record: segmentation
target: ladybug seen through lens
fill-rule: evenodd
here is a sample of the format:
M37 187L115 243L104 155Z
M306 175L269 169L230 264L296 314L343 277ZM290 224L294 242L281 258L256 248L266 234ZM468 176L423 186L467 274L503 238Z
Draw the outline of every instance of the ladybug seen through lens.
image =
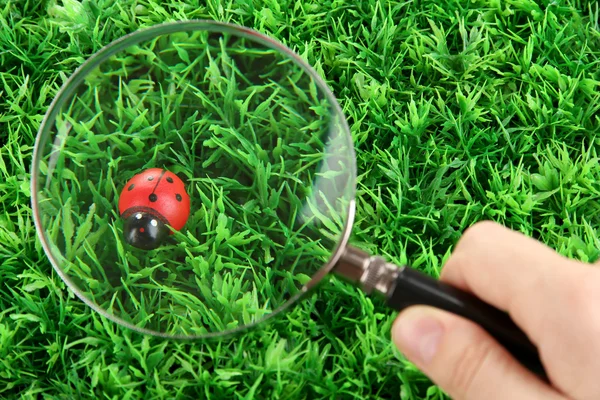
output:
M149 250L157 248L172 232L167 225L178 231L187 223L190 211L190 199L186 191L183 181L173 173L159 168L150 168L136 175L127 182L121 193L118 206L120 215L124 220L124 237L128 243L140 249Z

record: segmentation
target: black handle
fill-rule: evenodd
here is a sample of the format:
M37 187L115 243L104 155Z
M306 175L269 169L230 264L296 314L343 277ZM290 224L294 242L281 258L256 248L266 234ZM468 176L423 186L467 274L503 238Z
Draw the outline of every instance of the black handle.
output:
M399 311L412 305L426 305L445 310L466 318L478 324L490 334L516 358L520 363L543 379L547 381L547 376L541 361L536 347L525 334L510 318L507 314L472 295L435 279L414 269L406 267L401 269L393 287L388 292L387 305Z

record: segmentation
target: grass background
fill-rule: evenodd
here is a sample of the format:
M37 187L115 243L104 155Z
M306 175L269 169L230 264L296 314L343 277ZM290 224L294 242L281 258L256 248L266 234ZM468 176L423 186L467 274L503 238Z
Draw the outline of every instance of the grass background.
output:
M171 20L205 18L228 21L255 28L285 42L315 66L338 96L350 123L359 156L358 216L352 243L402 264L406 262L435 276L464 229L479 219L493 219L538 238L567 256L589 261L598 259L599 193L598 134L600 29L600 11L596 2L566 1L499 0L443 3L436 1L245 1L65 0L61 2L1 0L0 11L0 396L11 398L294 398L358 399L373 398L438 399L447 398L393 348L388 335L394 316L379 302L334 279L305 302L270 325L233 340L208 343L171 342L134 334L99 317L72 296L53 272L36 239L29 202L29 169L34 138L44 113L62 83L83 60L108 42L137 28Z

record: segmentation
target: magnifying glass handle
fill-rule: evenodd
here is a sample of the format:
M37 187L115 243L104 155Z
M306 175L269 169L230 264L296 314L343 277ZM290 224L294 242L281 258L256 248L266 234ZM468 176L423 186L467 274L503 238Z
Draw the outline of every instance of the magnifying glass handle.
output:
M399 267L387 262L381 257L371 256L361 250L348 246L335 267L334 273L349 281L359 285L367 293L378 293L386 297L388 306L399 311L414 305L427 305L450 312L470 320L482 327L504 347L524 366L544 380L548 381L547 375L541 362L537 348L526 335L511 319L508 314L484 302L480 299L466 292L437 280L423 273L408 267Z
M547 381L547 376L539 356L536 346L530 341L526 335L510 318L508 314L484 302L478 298L466 292L444 283L414 269L404 267L399 270L398 275L387 294L387 304L392 308L399 311L413 305L426 305L447 311L471 320L483 328L492 336L523 365L538 376Z

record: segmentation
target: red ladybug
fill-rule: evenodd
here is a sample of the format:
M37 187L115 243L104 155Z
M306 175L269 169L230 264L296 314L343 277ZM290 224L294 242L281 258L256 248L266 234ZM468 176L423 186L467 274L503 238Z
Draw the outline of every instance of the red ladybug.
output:
M119 200L119 212L124 221L124 233L125 239L129 244L142 249L148 250L157 248L165 238L173 232L166 226L170 226L176 230L180 230L187 222L190 211L190 199L186 191L183 181L173 173L159 168L153 168L136 175L127 182L121 193Z

